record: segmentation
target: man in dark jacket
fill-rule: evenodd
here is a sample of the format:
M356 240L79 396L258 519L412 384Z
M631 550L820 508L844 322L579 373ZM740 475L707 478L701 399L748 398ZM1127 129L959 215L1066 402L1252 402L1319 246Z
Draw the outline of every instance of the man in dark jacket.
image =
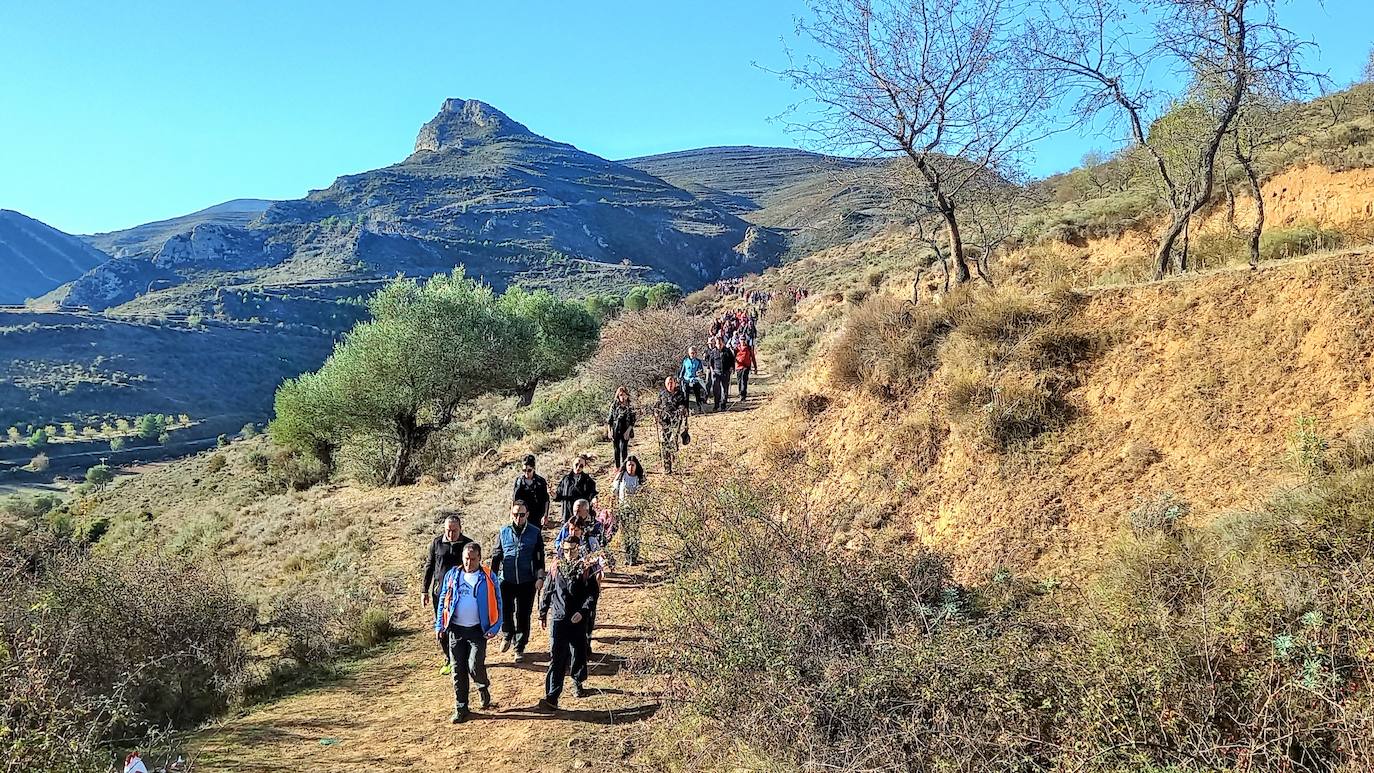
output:
M427 553L424 566L421 599L423 604L437 614L440 591L439 585L449 570L462 564L463 547L472 540L463 534L461 517L458 512L451 510L441 510L440 514L444 528L442 533L434 538ZM449 674L451 667L451 659L446 640L441 638L440 646L445 658L445 663L440 670L440 674Z
M580 454L575 461L571 472L564 476L558 485L554 495L554 500L562 504L562 522L566 523L573 518L575 501L583 498L590 502L596 500L597 492L595 480L587 471L591 458L586 454Z
M719 411L728 407L730 381L735 365L735 353L718 338L711 341L711 347L707 355L707 365L712 375L712 391L715 410Z
M545 553L543 537L539 529L528 524L528 508L523 501L515 500L511 506L511 523L501 529L491 560L492 572L499 575L502 606L504 641L502 652L515 647L515 662L523 661L525 647L529 638L531 614L534 600L545 575Z
M556 711L566 676L570 669L574 684L574 697L584 697L586 693L584 683L587 676L587 637L586 622L592 605L594 581L589 575L590 569L580 559L581 546L573 542L565 546L566 556L548 576L542 591L540 605L540 629L549 629L551 652L549 667L546 676L546 695L537 703L540 709Z
M557 525L546 521L549 508L549 488L546 480L535 472L535 456L527 455L524 459L521 473L515 478L511 499L525 502L528 508L529 522L541 528L550 528Z

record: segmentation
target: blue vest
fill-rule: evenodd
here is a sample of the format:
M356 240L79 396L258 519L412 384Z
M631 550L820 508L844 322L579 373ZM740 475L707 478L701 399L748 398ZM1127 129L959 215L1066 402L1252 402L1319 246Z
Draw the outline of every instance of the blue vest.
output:
M513 527L509 525L502 528L500 535L503 557L501 574L503 582L522 583L532 582L537 580L533 563L537 548L542 541L542 534L539 528L527 524L521 534L517 536Z

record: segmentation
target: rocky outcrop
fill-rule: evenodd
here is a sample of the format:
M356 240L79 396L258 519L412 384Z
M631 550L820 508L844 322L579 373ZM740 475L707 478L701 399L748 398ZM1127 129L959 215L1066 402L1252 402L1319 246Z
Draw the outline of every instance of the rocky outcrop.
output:
M125 256L111 259L84 274L69 284L61 305L67 308L88 308L92 310L103 310L130 301L144 292L178 283L179 277L171 271L158 266L146 259Z
M264 233L216 224L202 224L194 227L190 232L176 235L166 241L152 259L153 264L160 268L178 271L187 270L215 270L234 271L266 266L280 261L289 251L283 247L272 249L267 246Z
M481 101L450 98L445 100L438 115L420 129L414 148L415 152L427 151L434 152L461 148L503 137L524 136L535 136L523 125L513 120L497 109Z

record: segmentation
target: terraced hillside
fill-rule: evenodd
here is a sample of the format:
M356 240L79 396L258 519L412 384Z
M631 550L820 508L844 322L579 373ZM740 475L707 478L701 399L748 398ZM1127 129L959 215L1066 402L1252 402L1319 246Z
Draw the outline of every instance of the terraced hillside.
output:
M697 149L629 159L626 164L662 178L734 212L754 224L787 234L789 256L800 256L862 236L872 235L886 226L905 219L891 204L892 196L885 193L884 162L824 155L798 149L733 146Z

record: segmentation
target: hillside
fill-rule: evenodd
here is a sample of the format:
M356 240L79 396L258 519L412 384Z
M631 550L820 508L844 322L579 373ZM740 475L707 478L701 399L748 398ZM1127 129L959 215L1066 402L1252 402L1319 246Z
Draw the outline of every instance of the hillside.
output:
M19 213L9 210L0 210L0 273L5 277L0 286L0 304L21 304L27 299L39 297L107 261L109 256L79 239Z
M271 205L271 201L256 199L235 199L182 216L148 223L124 230L88 235L84 239L109 255L116 257L144 255L154 253L170 238L192 232L196 226L207 223L241 227L247 226Z
M871 236L892 225L907 222L907 217L892 208L883 162L831 156L790 148L713 147L628 159L622 162L660 177L715 202L758 226L779 230L788 236L788 257L798 257L860 237Z
M302 324L292 326L244 323L121 320L84 312L0 311L0 427L73 423L79 428L147 414L188 414L197 420L229 418L229 425L217 431L233 431L247 422L267 420L271 395L281 381L321 364L332 348L335 336L328 330ZM357 307L323 303L323 312L340 315L332 324L342 327L359 318Z

